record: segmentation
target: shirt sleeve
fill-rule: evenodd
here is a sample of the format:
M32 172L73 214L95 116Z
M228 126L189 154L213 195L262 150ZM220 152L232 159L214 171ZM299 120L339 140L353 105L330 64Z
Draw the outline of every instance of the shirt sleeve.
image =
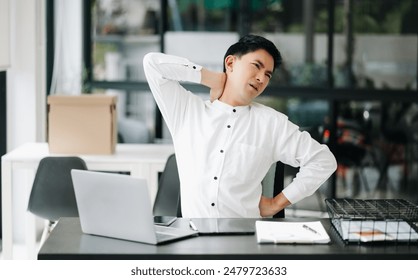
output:
M180 122L183 114L179 113L185 111L192 94L183 87L180 82L201 83L201 72L202 66L193 63L185 58L159 53L148 53L143 60L144 72L152 93L167 125L171 133L175 133Z
M307 131L301 132L297 126L291 122L286 120L281 135L280 142L276 151L280 156L281 161L294 167L299 167L299 171L293 180L282 192L292 204L296 203L306 197L311 195L335 172L337 165L335 157L326 145L321 144L311 137Z

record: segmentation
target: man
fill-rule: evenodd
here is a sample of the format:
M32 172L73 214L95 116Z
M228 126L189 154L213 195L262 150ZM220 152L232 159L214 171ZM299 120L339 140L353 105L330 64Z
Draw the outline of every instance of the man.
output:
M208 70L183 58L159 53L149 53L144 58L144 69L150 88L171 133L175 150L181 185L181 198L182 216L187 217L249 217L272 216L287 206L313 194L329 177L336 170L336 160L327 147L313 140L307 132L301 132L284 114L252 101L264 91L275 70L281 63L281 55L272 42L260 36L248 35L229 48L224 58L224 72L220 73ZM278 161L301 169L295 179L279 194L271 199L262 195L261 182L272 164ZM206 101L188 91L178 83L182 81L200 83L210 88L210 100Z

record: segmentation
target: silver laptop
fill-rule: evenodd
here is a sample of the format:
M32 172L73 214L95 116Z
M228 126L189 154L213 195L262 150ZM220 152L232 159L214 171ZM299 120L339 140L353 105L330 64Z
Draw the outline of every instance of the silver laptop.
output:
M140 242L150 244L159 244L197 235L196 231L171 227L159 226L155 225L152 210L147 184L145 179L137 178L127 175L99 172L80 170L72 170L71 172L79 214L81 226L83 233L103 236Z

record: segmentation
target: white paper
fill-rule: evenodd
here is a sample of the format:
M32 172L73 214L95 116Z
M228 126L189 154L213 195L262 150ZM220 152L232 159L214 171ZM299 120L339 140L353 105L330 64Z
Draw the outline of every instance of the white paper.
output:
M321 222L320 221L308 222L292 222L270 221L256 221L256 229L257 239L258 243L306 243L310 244L325 243L329 243L330 239Z

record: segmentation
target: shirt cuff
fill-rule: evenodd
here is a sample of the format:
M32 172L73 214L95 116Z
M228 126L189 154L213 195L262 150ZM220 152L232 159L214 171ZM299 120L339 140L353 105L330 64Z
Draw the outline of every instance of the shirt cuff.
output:
M299 190L299 188L294 184L296 183L292 183L285 188L284 188L282 192L286 198L290 201L291 204L294 204L300 201L304 196Z
M157 54L157 63L161 65L170 65L171 67L164 70L167 72L163 72L163 76L170 79L174 79L180 81L190 82L200 84L201 82L201 72L202 66L192 62L185 58L177 56L164 54Z
M187 71L188 74L186 75L188 76L187 81L188 81L199 84L201 83L201 72L202 66L189 62L190 63L184 66L191 71Z

